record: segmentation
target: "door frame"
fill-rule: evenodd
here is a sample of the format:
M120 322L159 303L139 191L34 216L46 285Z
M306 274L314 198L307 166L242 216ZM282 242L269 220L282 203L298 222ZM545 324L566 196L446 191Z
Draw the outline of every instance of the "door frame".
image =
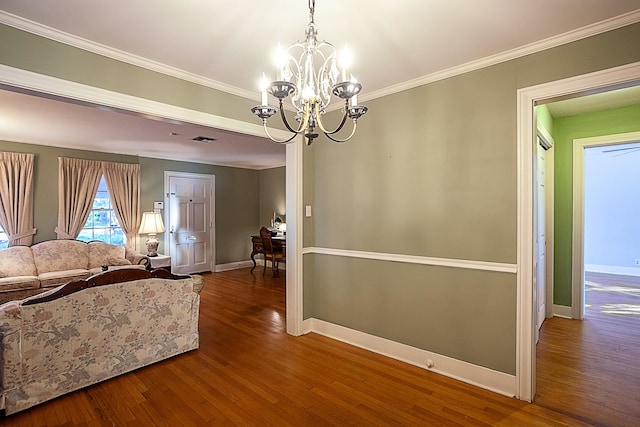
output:
M555 152L555 143L554 139L544 126L539 122L536 127L538 136L541 137L550 148L546 151L545 170L545 206L547 246L545 251L546 255L546 279L546 318L552 318L554 313L553 309L554 281L554 223L555 219L554 212L554 201L555 187L554 178L555 170L554 166Z
M192 123L264 138L264 130L262 124L251 123L176 106L83 84L9 66L0 63L0 85L40 96L54 96L70 102L88 103L137 113ZM301 139L286 146L286 194L287 228L286 316L287 333L300 336L303 332L302 263L302 220L303 216L302 205L302 181L303 143ZM283 139L290 134L282 129L269 128L269 133L278 139Z
M516 398L531 402L535 395L535 332L533 285L533 218L533 152L536 133L535 106L538 102L567 95L586 94L592 91L612 89L617 85L627 85L640 80L640 61L604 70L524 88L518 89L517 94L517 188L518 192L517 209L517 287L516 296L517 300L516 321Z
M550 318L553 314L553 290L554 286L553 277L554 262L553 257L554 219L554 164L554 139L541 123L536 123L536 141L534 144L535 150L539 149L538 145L544 144L543 148L545 151L545 166L544 198L545 210L543 214L545 218L545 267L544 271L545 291L542 297L545 303L545 318ZM535 200L537 196L537 190L533 193L534 201L534 215L533 222L537 227L539 210ZM534 266L538 259L539 248L534 248L533 257ZM536 326L538 325L538 313L539 303L535 302ZM535 336L535 341L539 342L539 329L536 327ZM536 175L539 165L536 160L534 164L536 167L534 171ZM535 287L537 301L541 298ZM533 274L537 275L537 270L533 269ZM534 244L538 240L534 235ZM540 138L541 142L537 142L537 138ZM537 176L533 181L537 183ZM541 279L536 278L535 283Z
M596 137L573 139L573 198L572 239L572 318L582 320L585 314L584 299L585 285L584 274L584 161L585 149L589 147L623 144L640 141L640 132L629 132L631 133L613 134Z
M210 227L209 236L210 238L208 243L211 249L209 255L209 265L210 271L215 272L216 258L216 254L215 211L215 175L172 171L164 171L164 205L165 207L163 216L164 224L166 224L163 240L166 254L171 256L170 249L170 228L168 219L170 208L170 200L169 196L170 188L170 179L175 177L180 178L186 178L205 179L209 180L210 190L209 198L210 204L209 210L210 220L209 229ZM172 268L175 260L172 255Z

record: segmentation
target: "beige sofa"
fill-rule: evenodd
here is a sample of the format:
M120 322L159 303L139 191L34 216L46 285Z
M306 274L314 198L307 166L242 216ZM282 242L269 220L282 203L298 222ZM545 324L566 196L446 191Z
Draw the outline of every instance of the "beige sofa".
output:
M0 251L0 303L40 293L47 288L55 287L73 280L84 279L103 270L103 265L110 270L126 268L147 269L150 263L147 255L137 254L122 246L112 245L96 241L88 243L75 240L52 240L38 243L30 247L22 246L15 246Z
M139 270L117 270L98 274L85 280L73 282L21 301L12 301L0 306L0 409L9 415L59 396L199 347L198 323L200 296L203 280L201 276L175 276L163 269L153 271Z

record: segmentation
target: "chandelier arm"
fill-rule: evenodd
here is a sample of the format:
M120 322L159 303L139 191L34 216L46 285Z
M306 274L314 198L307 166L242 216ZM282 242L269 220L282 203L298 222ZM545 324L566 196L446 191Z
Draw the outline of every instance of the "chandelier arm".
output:
M305 114L304 120L302 120L298 129L296 130L291 127L286 118L284 111L282 99L279 102L279 107L281 115L281 118L285 126L290 132L298 134L302 132L306 127L306 125L308 121L308 110Z
M263 123L263 126L266 134L272 142L279 143L279 144L291 142L299 133L293 133L293 134L290 138L282 140L279 140L275 138L270 134L265 120Z
M352 130L350 134L347 138L343 139L339 139L332 137L330 133L325 133L325 134L328 138L334 142L339 143L344 143L350 140L355 134L357 126L357 121L353 119L353 126Z
M316 103L315 111L316 115L316 119L319 127L325 135L329 136L334 134L340 131L343 127L346 122L347 117L347 113L346 106L341 122L337 128L332 131L327 131L324 127L321 120L320 115L319 108L319 104Z

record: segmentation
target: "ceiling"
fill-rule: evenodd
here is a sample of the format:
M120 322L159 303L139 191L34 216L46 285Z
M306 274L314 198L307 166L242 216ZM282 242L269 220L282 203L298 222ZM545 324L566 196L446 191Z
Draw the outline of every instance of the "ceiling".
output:
M315 21L320 37L340 48L347 44L354 57L352 72L363 85L362 101L429 82L442 77L530 53L640 20L640 0L514 0L408 0L401 3L396 0L316 0ZM304 0L279 0L248 2L225 0L117 0L107 1L64 0L57 8L41 0L0 0L0 22L109 56L259 101L257 82L262 73L270 73L271 54L280 41L285 46L303 38L308 18L308 3ZM149 157L165 158L260 169L284 165L284 147L264 139L183 123L179 124L0 90L0 139L128 154L144 153ZM191 141L194 136L210 136L219 139L207 144Z

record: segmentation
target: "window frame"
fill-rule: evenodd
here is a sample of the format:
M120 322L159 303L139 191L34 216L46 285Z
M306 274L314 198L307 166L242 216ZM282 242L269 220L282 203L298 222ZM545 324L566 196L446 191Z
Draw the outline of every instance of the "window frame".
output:
M95 241L102 241L109 244L126 246L126 235L120 225L114 209L109 191L105 179L104 174L101 174L100 182L95 196L92 205L89 215L76 239L84 242ZM102 225L96 226L96 216L102 216L106 212L109 225ZM103 231L97 233L96 230ZM91 237L86 237L88 233ZM121 240L116 236L121 236Z

